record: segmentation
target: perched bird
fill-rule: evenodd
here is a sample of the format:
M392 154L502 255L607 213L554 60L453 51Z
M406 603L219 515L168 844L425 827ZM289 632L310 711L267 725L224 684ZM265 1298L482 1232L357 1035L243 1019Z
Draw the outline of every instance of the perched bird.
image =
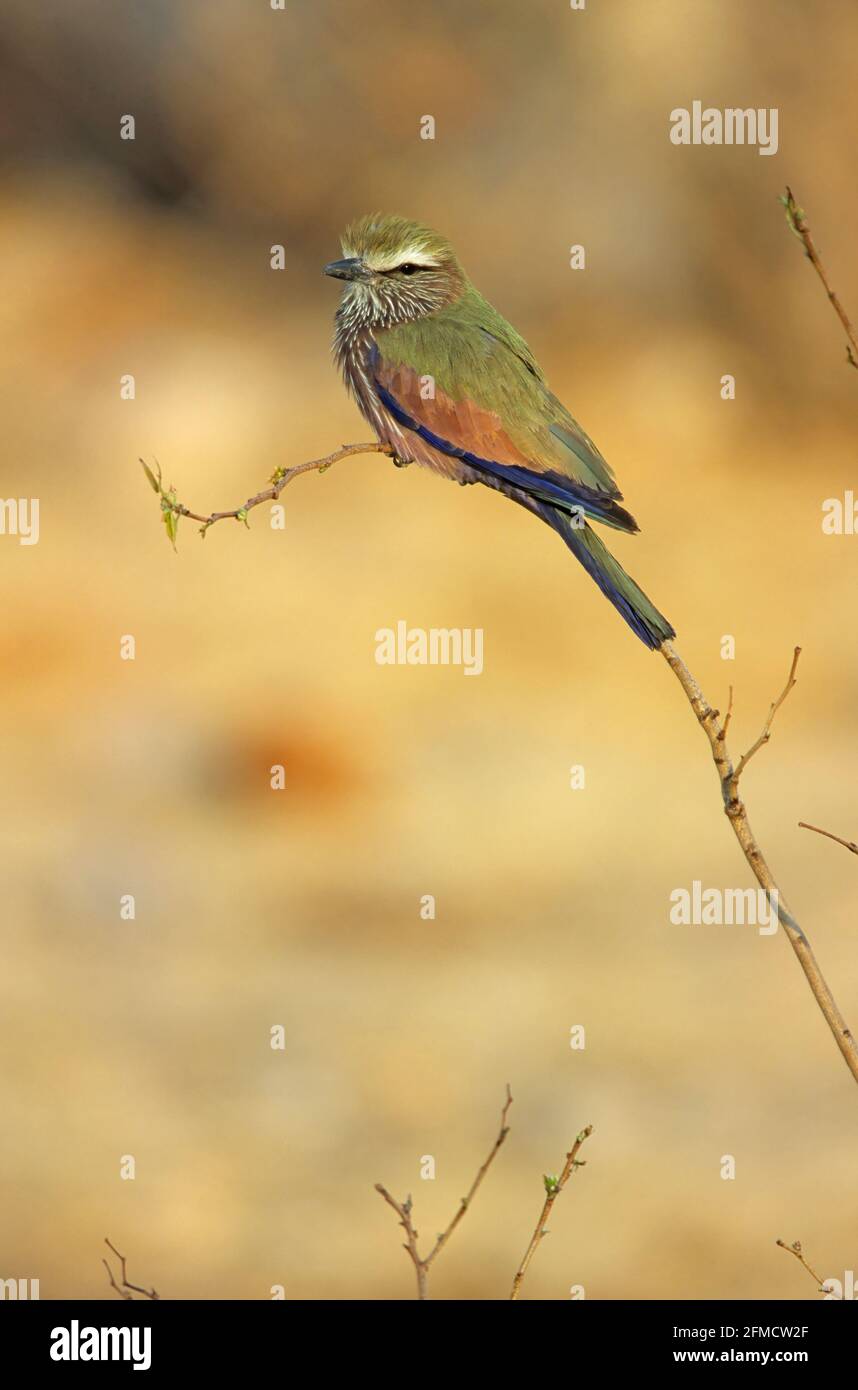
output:
M547 386L544 375L526 342L471 284L448 241L430 229L400 217L375 214L351 224L341 240L344 257L325 266L325 274L348 282L335 321L334 353L348 386L381 443L391 449L398 464L417 462L461 483L484 483L527 508L554 529L639 638L652 650L674 635L674 629L617 562L588 522L594 521L627 533L639 528L625 508L612 471L600 452Z

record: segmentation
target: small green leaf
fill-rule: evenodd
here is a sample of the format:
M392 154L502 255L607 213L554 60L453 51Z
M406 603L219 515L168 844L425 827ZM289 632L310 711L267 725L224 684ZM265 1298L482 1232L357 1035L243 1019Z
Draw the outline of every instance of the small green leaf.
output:
M800 240L804 239L798 225L800 220L804 220L804 209L797 205L790 192L779 196L778 200L785 210L785 218L792 233Z
M175 509L177 501L175 489L171 489L168 493L162 493L162 515L168 538L176 551L176 543L179 519L179 514Z
M142 459L138 459L153 490L160 495L161 492L161 477L159 468L157 477Z

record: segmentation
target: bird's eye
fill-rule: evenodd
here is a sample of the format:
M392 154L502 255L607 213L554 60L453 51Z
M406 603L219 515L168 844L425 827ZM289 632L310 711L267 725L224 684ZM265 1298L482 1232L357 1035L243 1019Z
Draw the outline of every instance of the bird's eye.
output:
M406 275L411 275L417 272L421 268L413 263L405 263L398 267L399 273Z

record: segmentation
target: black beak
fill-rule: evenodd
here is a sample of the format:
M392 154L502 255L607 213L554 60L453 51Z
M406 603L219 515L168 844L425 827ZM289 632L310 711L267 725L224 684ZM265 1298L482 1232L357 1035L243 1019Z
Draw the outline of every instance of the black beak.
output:
M367 272L360 258L354 257L331 262L324 267L324 274L339 279L351 281L367 278Z

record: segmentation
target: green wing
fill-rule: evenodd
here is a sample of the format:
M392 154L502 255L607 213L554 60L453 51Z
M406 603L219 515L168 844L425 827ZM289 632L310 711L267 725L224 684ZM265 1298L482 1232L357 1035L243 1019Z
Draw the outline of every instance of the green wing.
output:
M456 303L435 314L379 332L376 339L384 370L389 376L399 368L434 380L436 392L461 409L465 423L475 412L493 416L514 451L533 472L564 478L605 499L622 499L612 471L598 449L547 386L543 374L526 342L472 286ZM416 408L415 418L432 428L432 403L417 396L404 405ZM479 454L480 440L469 430L450 442L455 446Z

